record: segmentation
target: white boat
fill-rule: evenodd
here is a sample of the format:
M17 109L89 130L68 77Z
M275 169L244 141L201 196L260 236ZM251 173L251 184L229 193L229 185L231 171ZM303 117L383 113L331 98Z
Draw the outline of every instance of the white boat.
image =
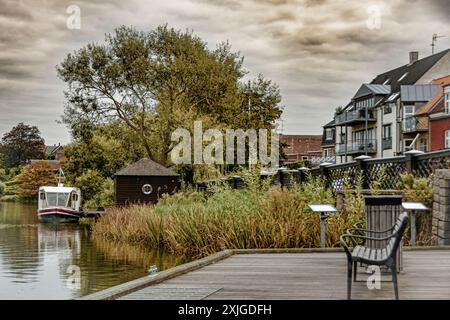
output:
M39 221L48 222L74 222L78 221L82 214L80 209L81 193L79 188L69 187L64 187L62 183L58 183L58 186L44 186L39 188L38 201L38 210L37 212Z

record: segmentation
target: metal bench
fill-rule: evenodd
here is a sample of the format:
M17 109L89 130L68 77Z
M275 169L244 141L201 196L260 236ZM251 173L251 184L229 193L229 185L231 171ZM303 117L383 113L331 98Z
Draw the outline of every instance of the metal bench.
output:
M379 266L386 266L391 270L392 278L395 294L395 299L399 298L398 292L397 271L397 253L409 219L407 213L403 213L397 218L396 222L391 228L382 231L378 231L356 228L348 229L346 234L340 236L340 241L344 248L348 261L347 286L347 299L351 299L352 276L353 274L353 281L356 281L357 267L358 262L370 266L374 265ZM376 242L387 241L387 245L383 248L376 248L359 245L357 239L362 240ZM361 232L373 234L379 234L384 235L389 232L390 236L370 237L361 234ZM346 241L347 238L350 239L353 246L353 250L351 250ZM356 231L358 234L351 233Z

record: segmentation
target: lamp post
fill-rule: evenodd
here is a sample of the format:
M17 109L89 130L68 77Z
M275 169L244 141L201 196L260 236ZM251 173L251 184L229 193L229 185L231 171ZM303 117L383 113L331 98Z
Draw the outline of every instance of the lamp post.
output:
M325 248L326 244L325 243L326 239L325 234L326 230L325 225L325 221L328 217L327 213L337 212L336 208L334 206L326 204L319 204L317 205L309 205L309 207L313 212L321 214L320 215L320 229L321 233L320 238L320 244L321 248Z
M416 246L416 211L424 211L429 210L424 204L417 202L402 202L402 207L406 210L410 212L410 222L411 240L411 244L412 246Z

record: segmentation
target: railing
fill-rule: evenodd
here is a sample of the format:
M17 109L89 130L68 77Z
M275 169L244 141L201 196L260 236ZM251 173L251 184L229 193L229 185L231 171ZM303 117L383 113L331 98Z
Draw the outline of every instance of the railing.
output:
M350 141L346 142L348 143L336 144L336 153L339 155L347 154L362 153L369 152L367 153L372 153L376 152L376 145L377 141L374 139L365 140L363 139L364 140Z
M334 156L330 156L326 157L326 156L321 157L317 156L313 156L310 161L312 165L319 165L323 163L336 163L336 157Z
M359 110L347 111L335 116L335 123L338 124L346 123L354 121L365 121L366 119L371 121L376 120L375 110L368 110L366 118L366 111L365 109L361 109Z
M408 117L403 120L403 131L406 133L415 132L417 129L417 125L418 121L416 117L412 116L410 117Z
M382 141L382 148L383 150L392 149L392 138L383 138Z
M438 169L450 169L450 150L439 151L422 154L410 154L390 158L364 159L343 164L325 165L308 170L279 170L276 174L268 175L261 175L261 179L270 179L273 185L280 185L283 187L290 187L292 181L299 183L306 182L309 176L316 177L323 177L329 188L336 192L347 186L351 188L359 181L361 181L363 189L370 189L375 180L383 190L396 189L402 173L410 173L419 177L428 177L433 174ZM198 190L206 191L207 193L214 192L214 184L221 182L227 183L234 189L240 189L245 188L245 181L240 177L236 176L228 179L206 182L201 182L197 183Z

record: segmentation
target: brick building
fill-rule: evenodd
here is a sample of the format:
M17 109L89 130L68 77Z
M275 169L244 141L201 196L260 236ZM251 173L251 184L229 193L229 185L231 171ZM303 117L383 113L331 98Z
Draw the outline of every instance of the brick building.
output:
M299 161L310 161L314 157L322 157L322 135L280 135L280 142L287 145L283 150L287 158L286 163L293 163Z

